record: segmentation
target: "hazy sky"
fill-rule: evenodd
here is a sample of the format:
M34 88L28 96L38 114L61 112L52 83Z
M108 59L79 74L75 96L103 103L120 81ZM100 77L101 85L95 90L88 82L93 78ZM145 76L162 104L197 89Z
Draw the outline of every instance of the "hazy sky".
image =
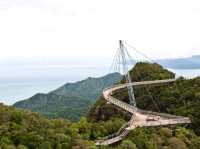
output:
M183 57L195 54L200 54L200 0L189 0L0 0L0 62L5 61L13 61L17 59L27 61L37 59L64 59L74 61L78 61L83 64L87 61L91 62L100 61L113 57L114 51L118 48L118 39L123 39L152 58Z

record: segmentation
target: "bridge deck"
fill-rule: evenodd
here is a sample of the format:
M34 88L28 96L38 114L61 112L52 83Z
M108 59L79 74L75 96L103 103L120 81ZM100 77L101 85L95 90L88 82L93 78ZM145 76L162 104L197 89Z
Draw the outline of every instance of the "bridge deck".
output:
M130 112L133 115L126 128L124 128L110 138L111 137L107 137L101 140L96 140L96 145L107 145L115 143L122 140L123 138L127 136L130 131L138 127L151 127L156 126L173 125L180 124L191 123L190 119L186 117L178 116L176 116L168 114L154 112L142 110L135 107L131 105L121 101L113 97L112 98L112 93L117 90L125 88L128 86L133 86L138 87L146 85L159 85L167 83L170 83L175 81L175 79L170 79L166 80L161 80L149 81L137 82L125 84L121 84L117 85L107 88L103 91L103 95L106 100L110 103L114 104L116 106L121 108L126 111Z

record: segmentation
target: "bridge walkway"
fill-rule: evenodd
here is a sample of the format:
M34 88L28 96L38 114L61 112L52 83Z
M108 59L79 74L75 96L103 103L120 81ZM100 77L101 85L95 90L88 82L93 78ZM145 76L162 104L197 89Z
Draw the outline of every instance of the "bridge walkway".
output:
M184 124L191 123L190 119L186 117L178 116L173 116L175 115L161 113L143 110L137 108L131 105L112 97L113 92L117 90L118 90L131 86L139 87L147 85L160 85L168 83L171 83L175 81L175 79L170 79L166 80L162 80L148 81L138 82L123 84L115 85L111 87L104 89L103 94L104 98L110 103L114 104L116 106L121 108L126 111L131 112L132 116L131 120L125 125L115 134L96 141L96 145L107 145L115 143L122 140L128 135L130 131L138 127L145 127L162 126L169 125Z

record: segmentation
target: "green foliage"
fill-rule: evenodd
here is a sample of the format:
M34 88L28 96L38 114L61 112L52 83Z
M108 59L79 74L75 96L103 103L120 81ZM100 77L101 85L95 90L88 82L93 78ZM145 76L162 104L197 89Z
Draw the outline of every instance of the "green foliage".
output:
M97 123L92 123L88 122L86 118L82 117L79 122L75 123L62 119L53 119L49 120L41 116L36 113L34 113L27 111L16 109L12 107L5 106L1 104L0 107L1 116L5 115L4 122L0 124L0 149L7 149L11 148L20 149L52 149L56 148L57 149L71 149L69 148L78 149L96 149L94 142L92 140L105 136L118 131L118 129L126 122L121 119L114 118L108 121L104 121Z
M163 67L157 64L141 63L137 63L133 69L131 71L130 69L130 74L132 81L143 81L150 80L167 79L174 78L175 76L175 74L165 69L163 69ZM100 97L100 98L90 111L89 113L89 117L90 121L94 121L107 120L111 117L121 117L127 119L127 113L120 109L112 105L110 105L106 103L104 98L102 97ZM141 90L136 90L136 95L140 96L136 98L139 100L136 102L142 102L142 104L151 105L152 105L149 95L147 93L149 92L145 92L144 93L145 89L139 89ZM120 99L126 102L128 102L128 96L126 88L125 90L121 90L117 92L116 92L114 96L118 97L118 99ZM120 83L124 83L125 82L125 78L123 78ZM139 99L142 98L142 100Z
M0 104L0 149L94 149L98 148L94 145L94 140L116 133L119 129L130 117L128 113L107 103L101 96L100 98L91 110L87 120L84 116L77 123L64 119L47 119L39 114L17 109ZM180 77L176 82L170 85L160 87L136 88L135 89L137 104L140 108L155 111L159 111L155 104L155 101L161 112L169 113L177 115L189 116L193 124L186 127L179 127L169 128L165 127L157 128L138 128L133 131L120 143L110 146L104 146L100 149L180 149L200 149L200 137L198 136L200 133L200 113L199 109L200 105L200 78L190 79L192 80L186 80ZM160 66L156 64L151 64L139 63L131 72L132 79L136 81L158 79L173 78L174 74L164 69ZM127 89L114 93L114 96L126 102L128 98ZM77 101L71 101L73 105L77 104ZM58 101L62 101L66 104L68 103L63 101L61 97ZM142 74L138 75L141 70ZM41 110L45 107L41 106ZM64 112L64 115L69 114ZM78 108L72 110L79 110ZM124 79L120 82L123 83ZM52 95L56 97L58 95ZM52 97L52 103L54 103Z
M39 149L52 149L52 146L50 142L46 141L47 142L44 142L39 145Z
M172 137L172 130L171 130L168 128L164 127L160 129L159 132L161 136L168 137Z
M123 141L119 148L126 149L137 149L136 145L131 141L130 140L127 140Z
M2 149L18 149L13 145L4 145L3 144Z
M170 149L187 149L186 144L181 140L175 137L174 137L172 138L171 138L168 140L169 146Z
M181 127L173 129L172 129L164 127L159 129L157 128L139 128L132 132L131 132L127 138L127 140L128 140L135 144L138 149L164 149L162 148L171 149L198 149L200 148L199 144L200 142L200 138L191 131L185 128Z
M152 149L200 149L200 144L199 146L200 140L200 138L191 131L185 128L181 127L174 128L172 129L164 127L162 128L163 127L159 128L138 128L133 131L119 144L112 146L106 146L101 148L104 149ZM168 132L173 132L171 133Z
M86 116L87 113L89 108L93 105L96 100L101 94L104 87L108 87L117 82L121 79L121 75L118 73L113 73L100 78L89 78L85 80L74 83L68 83L57 89L47 94L37 94L30 98L26 100L15 103L14 106L19 108L28 109L32 111L40 113L48 117L49 118L64 118L69 119L74 121L78 121L79 120L81 116ZM17 119L17 114L13 117L17 120L15 121L21 121Z
M132 78L133 81L144 81L155 80L159 80L166 79L175 78L175 74L165 69L161 66L155 63L152 63L154 64L140 62L139 64L138 62L132 70L130 70L130 74Z
M22 145L18 145L17 149L28 149L26 146Z
M0 147L4 149L4 148L8 148L27 149L25 148L33 149L37 149L35 148L42 149L50 149L55 147L59 148L59 146L64 146L64 144L70 145L71 141L70 127L72 123L66 120L56 119L58 120L49 120L37 114L28 111L18 110L14 108L6 106L5 106L1 104L0 107L1 117L4 117L3 122L4 120L4 122L0 124ZM83 138L82 136L79 137Z
M155 129L145 129L143 128L134 130L127 139L131 140L136 145L138 149L157 149L164 148L168 149L172 148L178 144L183 148L187 148L191 149L195 148L200 148L198 135L200 135L200 113L199 109L200 105L200 78L198 78L187 80L183 78L179 78L176 82L168 85L136 88L134 89L137 102L137 106L142 109L166 113L170 113L175 115L186 116L192 120L192 124L188 128L190 129L181 129L180 133L178 128L175 132L168 128L162 128L156 132ZM167 70L156 64L138 63L130 72L132 81L138 81L153 80L174 78L176 76ZM122 119L129 119L126 117L128 114L120 109L112 105L106 103L104 98L102 96L90 111L89 116L89 120L92 122L97 122L103 120L108 120L112 117L118 117ZM129 102L128 97L127 90L126 89L118 91L112 95L121 100L125 102ZM124 79L119 83L124 83L126 79ZM189 130L192 129L193 131Z

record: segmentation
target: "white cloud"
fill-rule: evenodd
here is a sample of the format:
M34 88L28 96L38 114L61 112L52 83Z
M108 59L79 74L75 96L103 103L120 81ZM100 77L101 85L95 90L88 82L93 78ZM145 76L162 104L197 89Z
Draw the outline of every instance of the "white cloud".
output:
M189 0L169 0L167 1L159 0L84 0L30 0L0 0L0 61L4 60L28 58L36 59L37 57L50 58L58 58L73 59L84 62L84 59L101 60L112 56L118 45L117 40L124 39L150 57L174 57L185 56L195 54L200 54L200 28L199 30L200 23L199 19L200 15L200 2Z

